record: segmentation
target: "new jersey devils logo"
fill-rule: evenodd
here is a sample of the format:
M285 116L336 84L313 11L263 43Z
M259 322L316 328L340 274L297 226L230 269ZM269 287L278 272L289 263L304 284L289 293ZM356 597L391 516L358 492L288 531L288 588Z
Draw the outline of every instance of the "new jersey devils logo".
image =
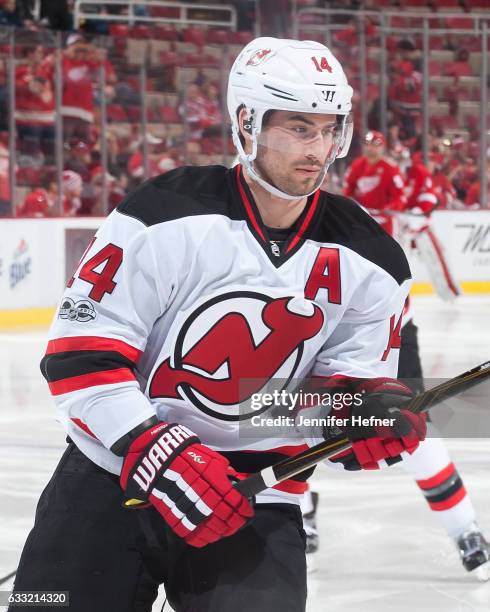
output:
M200 307L186 320L179 333L175 346L173 358L168 358L156 369L148 391L151 398L167 398L186 399L206 413L224 420L234 421L249 418L258 411L239 414L238 405L260 390L272 376L288 380L293 377L301 358L305 341L317 335L322 327L324 319L321 309L315 304L300 298L287 297L276 299L254 292L233 292L211 299Z
M260 64L271 52L271 49L263 49L256 51L248 60L246 65L256 66Z

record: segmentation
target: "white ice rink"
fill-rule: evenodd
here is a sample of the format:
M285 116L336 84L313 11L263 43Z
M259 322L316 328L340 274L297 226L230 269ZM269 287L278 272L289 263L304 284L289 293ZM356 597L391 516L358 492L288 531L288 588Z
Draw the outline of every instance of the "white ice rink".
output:
M316 572L310 577L308 612L488 612L490 608L490 583L479 583L463 570L452 543L438 525L413 481L397 467L378 473L341 474L321 467L314 478L315 487L321 494L319 517L322 550L315 556ZM46 332L0 333L0 578L16 568L23 543L32 523L37 499L53 470L65 445L63 432L53 419L54 407L38 365L44 349ZM417 297L414 304L415 321L418 325L424 370L427 377L451 377L490 358L490 297L464 296L455 306L447 305L433 297ZM473 500L481 526L490 536L490 439L473 440L448 440L448 446ZM153 608L160 610L161 603Z

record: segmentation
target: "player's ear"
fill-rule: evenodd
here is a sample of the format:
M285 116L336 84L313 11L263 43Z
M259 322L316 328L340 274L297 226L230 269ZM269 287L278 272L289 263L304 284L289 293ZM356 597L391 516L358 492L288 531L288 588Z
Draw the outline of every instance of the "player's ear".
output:
M251 122L248 110L244 107L239 110L238 116L238 120L240 132L240 138L246 151L248 145L249 147L251 143L251 139L252 127Z

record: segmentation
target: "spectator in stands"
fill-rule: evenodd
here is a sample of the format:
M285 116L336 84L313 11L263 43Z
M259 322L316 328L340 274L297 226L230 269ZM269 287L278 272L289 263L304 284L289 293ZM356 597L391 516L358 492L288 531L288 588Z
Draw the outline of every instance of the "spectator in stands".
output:
M93 190L93 204L88 214L95 216L105 216L112 208L109 209L111 199L111 195L117 192L117 195L121 195L121 190L118 189L118 182L116 178L108 172L105 172L101 164L93 166L91 173L91 183ZM104 195L104 190L106 190L107 196L107 204L108 210L105 210ZM86 214L85 209L82 213ZM122 197L118 200L121 201Z
M201 156L202 152L200 142L197 140L192 140L192 139L187 142L185 149L185 161L186 165L191 165L196 166L201 165Z
M95 190L92 181L92 173L95 166L100 165L100 153L83 141L73 142L68 149L64 166L65 170L69 170L74 172L82 178L81 204L80 209L78 214L85 214L90 215L96 203Z
M22 205L18 208L17 217L21 217L42 218L48 216L49 212L49 207L50 205L47 198L47 193L42 189L37 189L27 195Z
M8 70L7 67L7 61L6 57L0 57L0 131L7 131L9 128L8 98L7 77Z
M202 89L204 104L201 121L201 125L203 129L202 134L203 137L212 137L221 135L222 125L223 120L221 110L221 106L218 87L214 83L208 82L203 85Z
M83 185L82 178L79 174L70 170L66 170L63 172L62 183L62 209L65 216L76 216L80 210L82 205L81 197Z
M57 30L71 30L73 27L73 19L70 10L68 0L41 0L40 16L41 16L42 23L46 24L50 29Z
M472 73L470 64L469 63L469 50L463 47L457 48L454 53L454 61L446 65L444 72L446 75L451 76L452 75L457 77L462 76L471 76Z
M460 80L458 75L454 73L452 83L444 89L443 95L443 99L449 103L449 115L454 117L457 116L459 104L462 94L462 90L460 84Z
M78 34L70 34L67 39L67 47L64 53L62 63L63 87L63 104L62 108L64 141L67 142L75 138L82 141L89 142L90 138L91 127L94 121L94 98L93 83L98 78L97 69L99 65L97 51L93 45L89 44Z
M402 144L400 136L400 124L396 121L390 121L388 124L387 143L387 147L388 155L394 158L395 160L398 159L404 145Z
M394 113L396 119L400 122L402 135L402 139L410 138L416 135L416 118L421 114L422 80L422 76L418 71L414 70L413 64L409 61L402 61L392 64L391 84L388 91L389 104Z
M428 168L431 173L435 192L437 196L440 208L451 208L455 201L457 195L455 190L444 169L445 163L444 155L437 152L431 152L429 155L428 164Z
M108 129L105 134L105 139L107 150L107 171L118 180L125 178L127 180L126 169L129 157L128 153L123 150L119 139L116 134ZM99 151L101 146L99 141L98 146ZM127 181L125 186L127 186Z
M188 123L190 131L190 138L202 138L203 127L202 122L205 117L204 113L205 103L205 99L202 91L199 85L195 84L190 84L184 93L184 100L179 110L182 117Z
M421 56L417 48L415 41L409 38L403 38L397 42L396 49L395 48L396 60L399 62L410 62L414 70L421 72L422 69L421 64Z
M57 184L51 175L45 179L45 185L34 190L27 195L22 205L17 209L17 217L45 217L57 215L56 205L58 194Z
M165 139L157 137L151 133L147 133L148 153L148 178L154 177L177 167L177 164L172 153L167 150ZM145 179L144 156L143 157L142 138L138 144L138 148L128 160L127 168L130 179L130 183L128 187L131 190Z
M72 170L81 176L84 181L90 181L92 160L90 146L84 141L75 141L66 146L67 153L65 159L64 168L67 170Z
M17 5L16 0L0 0L0 26L6 26L23 27L23 21L20 9Z
M335 44L348 50L352 54L357 53L359 46L359 37L360 21L355 17L351 17L344 28L334 33L333 37ZM364 32L367 42L375 36L377 32L377 30L371 19L365 17L362 21Z
M464 204L468 207L473 208L480 208L483 204L483 199L481 195L481 184L479 180L477 180L472 183L468 189ZM487 160L487 167L486 171L487 175L487 207L490 203L490 157Z
M15 113L19 149L23 153L30 156L37 157L42 153L47 157L46 163L52 163L54 155L55 121L55 100L52 80L53 74L51 62L45 60L42 47L38 45L34 47L23 47L22 50L25 62L16 66L15 73L16 98Z
M9 175L9 170L10 166L9 161L9 152L7 147L0 141L0 216L8 216L12 213L11 206L11 197Z
M455 164L453 170L450 175L450 179L456 191L459 202L466 203L467 198L470 187L478 180L478 165L476 160L472 157L465 157L463 163L464 164Z

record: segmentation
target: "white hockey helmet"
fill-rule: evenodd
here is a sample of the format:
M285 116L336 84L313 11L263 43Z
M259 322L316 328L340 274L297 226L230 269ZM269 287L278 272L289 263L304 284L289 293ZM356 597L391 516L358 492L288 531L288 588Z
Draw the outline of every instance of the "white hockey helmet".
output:
M347 156L352 137L353 126L351 116L353 91L340 64L327 47L314 41L301 41L268 37L260 37L250 42L237 57L231 69L228 84L227 103L232 125L232 135L240 160L252 178L274 195L287 199L297 199L298 195L287 194L264 180L259 174L253 164L257 154L258 141L261 131L264 114L270 110L297 111L301 113L337 114L339 120L332 148L313 190L308 195L316 191L323 181L329 166L335 159ZM246 108L249 130L252 140L252 150L248 155L244 150L240 137L238 113L241 108Z

